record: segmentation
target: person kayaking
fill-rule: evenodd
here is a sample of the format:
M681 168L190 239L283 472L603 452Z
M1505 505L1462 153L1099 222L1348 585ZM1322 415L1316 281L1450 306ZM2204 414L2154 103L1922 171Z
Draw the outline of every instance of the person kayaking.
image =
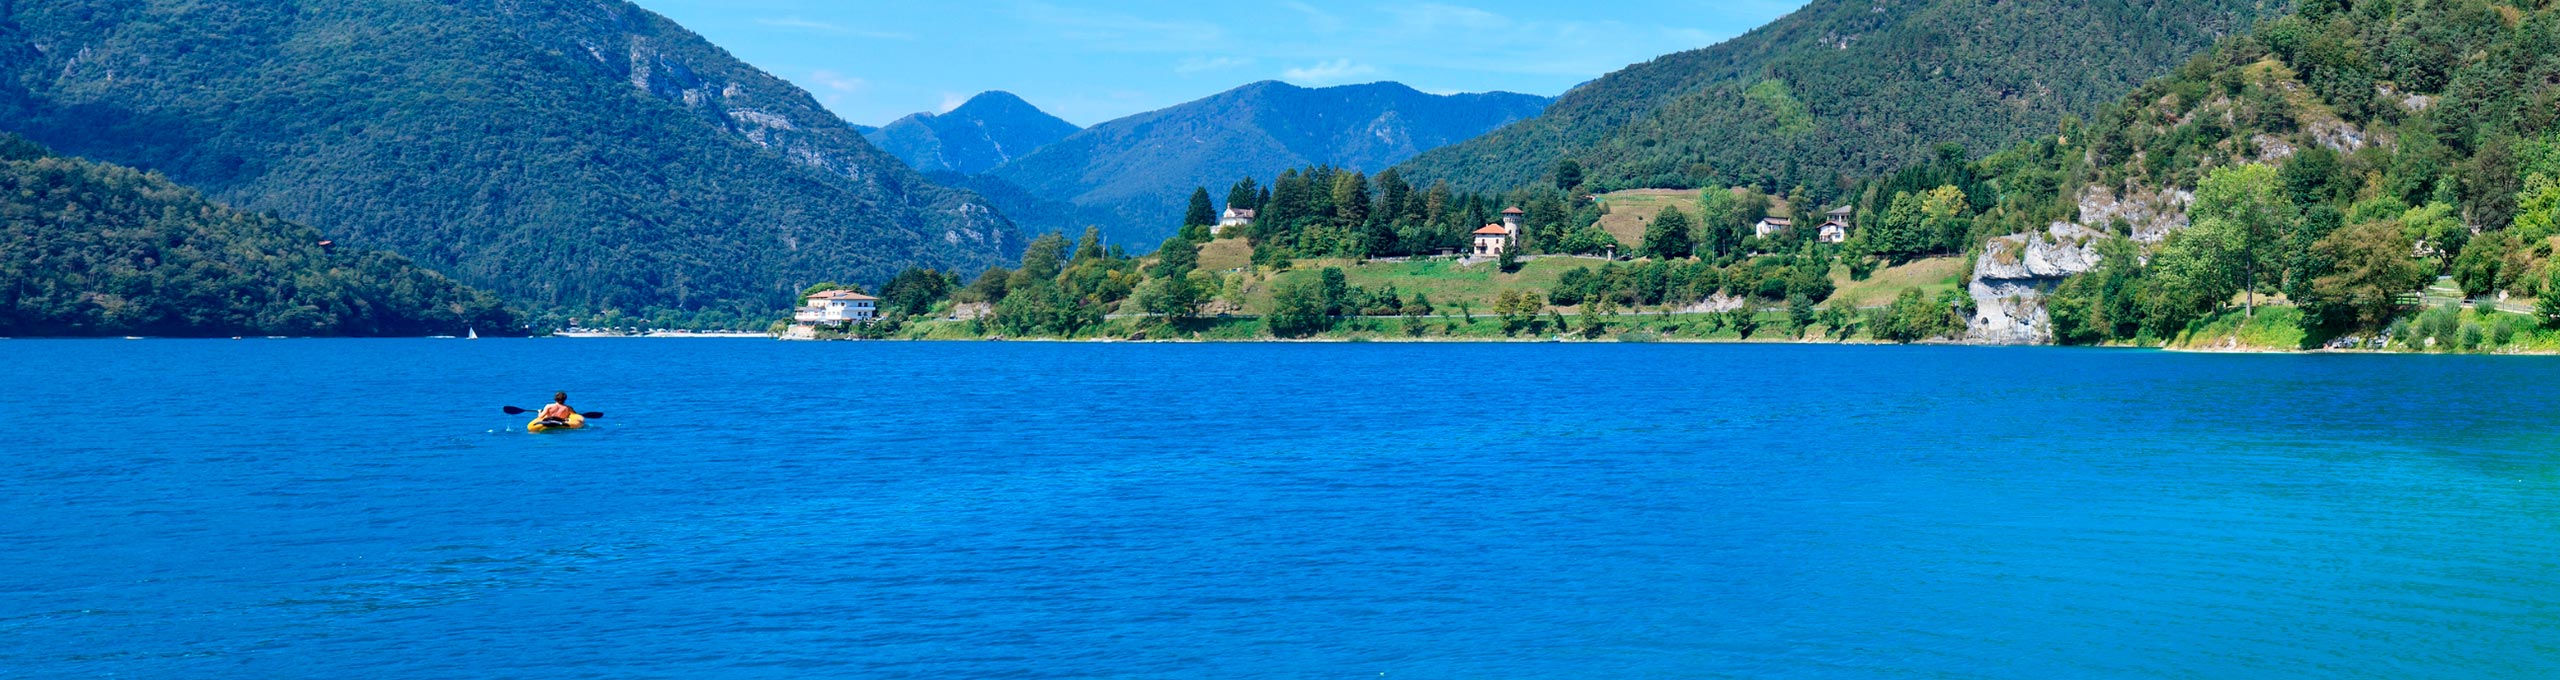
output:
M555 393L553 403L542 408L538 415L539 421L543 423L566 425L571 423L580 416L576 410L567 405L567 395L565 391Z
M587 425L586 421L603 417L604 413L592 412L579 412L569 406L565 391L554 394L553 402L538 410L530 410L508 405L502 410L510 415L536 414L535 419L527 424L528 430L536 433L577 430L584 429Z

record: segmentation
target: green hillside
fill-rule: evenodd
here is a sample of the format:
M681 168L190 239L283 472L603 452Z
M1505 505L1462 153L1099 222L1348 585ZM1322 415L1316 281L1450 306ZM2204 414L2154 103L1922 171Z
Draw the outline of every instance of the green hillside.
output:
M620 0L353 0L342 2L139 0L52 0L5 3L0 96L20 112L0 124L64 152L156 171L230 204L316 226L348 244L387 249L536 309L771 311L812 280L883 280L908 265L976 269L1010 261L1022 242L1011 225L976 197L930 184L826 111L807 93L740 62L677 25Z
M388 254L351 248L325 249L321 233L307 226L226 208L162 178L126 168L55 156L20 138L0 134L0 336L415 336L466 333L521 333L515 318L492 297Z
M2169 341L2239 329L2251 303L2280 305L2294 342L2311 346L2350 337L2369 347L2383 334L2400 347L2470 349L2523 341L2535 326L2560 322L2560 291L2552 256L2560 226L2560 11L2482 0L2402 4L2378 1L2316 4L2228 41L2163 78L2147 83L2083 128L2016 147L1980 164L2000 204L1981 217L2016 228L2073 218L2119 237L2096 246L2107 258L2096 270L2070 278L2048 301L2057 338L2065 342ZM2440 274L2489 313L2417 310L2410 306ZM2117 197L2181 197L2176 221L2129 219L2115 207ZM2535 316L2500 312L2486 301L2499 296L2545 300Z
M1552 181L1560 160L1578 161L1591 190L1753 185L1782 194L1801 184L1827 199L1842 179L1885 173L1928 157L1935 145L1951 142L1982 152L2053 130L2068 116L2093 112L2270 10L2262 0L2201 0L2161 3L2122 0L1880 3L1844 0L1817 0L1787 17L1725 43L1632 66L1565 93L1545 114L1458 145L1427 152L1402 167L1422 182L1445 179L1466 190L1493 191Z

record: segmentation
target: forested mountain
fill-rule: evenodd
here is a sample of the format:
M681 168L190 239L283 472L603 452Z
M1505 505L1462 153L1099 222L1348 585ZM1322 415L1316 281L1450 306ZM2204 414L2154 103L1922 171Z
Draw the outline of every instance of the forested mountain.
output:
M323 246L323 235L310 227L224 207L165 179L126 168L56 156L21 138L0 133L0 336L222 336L245 335L348 336L521 333L517 320L496 299L387 253Z
M391 250L534 308L569 310L666 308L764 311L788 305L795 292L814 280L882 280L911 264L967 269L1008 262L1023 242L1011 224L973 195L932 185L820 107L809 94L744 64L670 21L620 0L351 0L315 3L284 0L23 0L1 4L7 26L0 49L0 106L19 110L0 123L66 153L158 171L227 203L313 225L346 244Z
M2274 300L2313 346L2333 338L2382 336L2424 347L2473 349L2506 343L2481 329L2560 324L2560 270L2553 257L2560 216L2560 11L2495 0L2443 0L2425 3L2321 0L2229 41L2144 85L2088 122L1990 156L1964 174L1980 178L1971 189L1950 183L1933 192L1956 196L1942 217L1975 235L2024 234L1990 240L1977 268L2014 270L2016 276L2068 276L2033 315L2049 310L2055 339L2065 342L2171 340L2219 314ZM2420 290L2441 275L2486 307L2500 296L2540 296L2540 318L2429 309L2415 329L2406 321ZM1896 243L1899 220L1889 214L1858 240ZM1871 199L1892 204L1935 202L1888 190ZM1937 222L1939 211L1914 209L1910 223ZM2043 266L2020 262L2026 251L2041 251Z
M1452 143L1537 113L1548 99L1511 93L1429 95L1394 82L1312 89L1264 81L1183 105L1099 124L990 173L1033 194L1061 199L1114 217L1100 225L1111 242L1151 247L1179 228L1186 200L1195 187L1224 187L1240 179L1270 177L1290 168L1319 165L1374 172L1431 148ZM1084 225L1059 222L1049 215L1013 214L1031 230L1076 230Z
M1884 173L1928 158L1935 145L1951 142L1982 152L2053 130L2068 115L2087 115L2270 10L2277 0L2135 0L1978 2L1967 0L1816 0L1792 14L1728 42L1632 66L1567 92L1543 115L1454 146L1425 153L1405 166L1406 176L1418 182L1446 180L1468 190L1503 190L1554 180L1561 160L1577 161L1591 190L1747 185L1783 193L1804 185L1820 196L1837 191L1842 179Z
M917 113L865 134L870 141L922 172L982 173L1076 133L1080 128L1047 113L1007 92L984 92L947 113Z

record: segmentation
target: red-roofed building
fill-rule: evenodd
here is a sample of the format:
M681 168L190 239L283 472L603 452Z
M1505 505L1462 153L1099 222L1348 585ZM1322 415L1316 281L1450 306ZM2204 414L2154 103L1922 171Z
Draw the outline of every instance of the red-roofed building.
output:
M1473 232L1473 257L1497 257L1511 248L1515 242L1516 234L1514 229L1501 224L1489 224Z

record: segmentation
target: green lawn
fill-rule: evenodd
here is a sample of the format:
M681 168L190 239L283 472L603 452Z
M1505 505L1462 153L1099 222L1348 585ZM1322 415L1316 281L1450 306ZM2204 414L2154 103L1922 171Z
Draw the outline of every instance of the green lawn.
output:
M1750 338L1744 338L1710 314L1685 314L1662 316L1623 315L1606 319L1604 332L1586 335L1580 317L1565 313L1562 326L1556 325L1556 316L1543 314L1529 323L1509 327L1501 318L1480 311L1471 319L1450 308L1446 313L1412 320L1366 318L1342 319L1335 329L1313 339L1361 342L1517 341L1534 340L1630 342L1677 341L1826 342L1834 331L1818 326L1799 339L1787 327L1784 313L1773 311L1757 313L1760 326ZM1158 319L1122 318L1108 320L1103 327L1086 334L1080 339L1242 341L1270 339L1266 326L1259 318L1235 317L1167 321ZM896 337L911 340L974 340L963 322L932 321L912 324Z
M1564 272L1583 267L1596 269L1606 263L1602 260L1555 257L1523 263L1518 272L1507 274L1491 263L1462 267L1452 260L1434 260L1422 262L1367 263L1345 267L1346 278L1351 284L1373 290L1392 284L1399 294L1409 299L1416 293L1427 294L1436 306L1451 306L1461 300L1471 302L1478 311L1489 310L1495 297L1505 290L1529 290L1542 297L1556 285ZM1305 266L1301 269L1321 270L1322 266Z
M2299 326L2302 316L2298 307L2258 307L2254 316L2241 309L2226 310L2210 316L2192 326L2191 330L2172 344L2180 348L2199 349L2289 350L2305 349L2306 334Z
M1852 281L1845 266L1835 266L1833 274L1835 293L1826 304L1833 306L1845 305L1854 308L1867 308L1887 305L1905 289L1916 288L1932 299L1944 291L1961 289L1965 261L1959 257L1943 257L1918 260L1899 266L1876 270L1866 281Z
M1664 208L1676 206L1689 213L1693 220L1698 217L1701 192L1696 190L1639 189L1599 195L1593 198L1608 209L1599 221L1599 226L1627 246L1634 247L1641 244L1645 228Z
M1229 270L1252 266L1252 249L1247 240L1241 236L1231 236L1213 240L1209 243L1202 245L1197 265L1199 269L1215 272L1224 272Z

